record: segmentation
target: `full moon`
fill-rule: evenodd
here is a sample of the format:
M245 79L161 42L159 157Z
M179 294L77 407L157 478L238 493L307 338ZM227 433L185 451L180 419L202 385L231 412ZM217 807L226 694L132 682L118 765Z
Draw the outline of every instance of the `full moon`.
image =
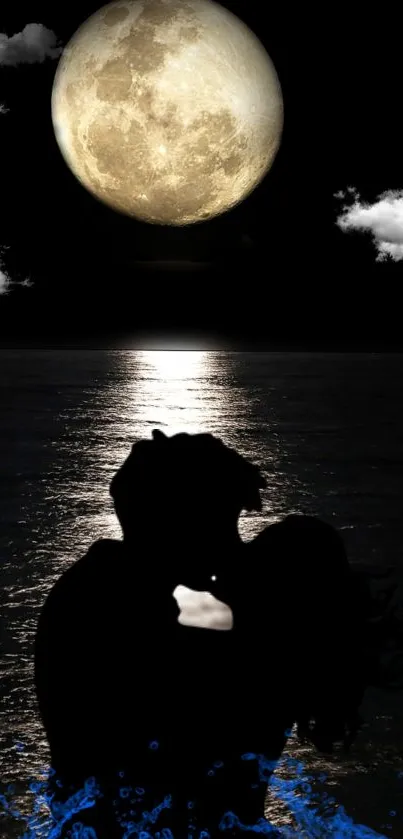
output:
M52 118L56 139L67 165L87 190L114 210L152 224L181 226L211 219L238 205L253 191L269 171L280 145L283 125L283 103L280 84L273 63L260 41L240 19L213 0L118 0L101 8L83 23L66 46L57 67L52 93Z

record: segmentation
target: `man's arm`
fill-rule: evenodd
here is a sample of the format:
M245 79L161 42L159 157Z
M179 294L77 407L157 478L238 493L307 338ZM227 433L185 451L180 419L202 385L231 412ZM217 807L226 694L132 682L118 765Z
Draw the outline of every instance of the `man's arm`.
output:
M35 683L40 713L50 747L52 767L61 778L70 779L72 784L91 773L92 766L96 764L96 752L99 747L96 735L99 730L99 698L102 676L100 672L99 605L99 591L104 577L102 559L108 551L108 545L100 542L92 546L86 555L63 574L50 591L40 615L35 642Z

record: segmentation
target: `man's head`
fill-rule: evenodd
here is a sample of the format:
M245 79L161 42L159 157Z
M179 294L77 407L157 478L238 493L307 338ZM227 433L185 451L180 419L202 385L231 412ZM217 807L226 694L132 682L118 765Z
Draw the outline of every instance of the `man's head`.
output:
M235 526L242 510L261 510L260 490L266 485L259 469L211 434L179 434L169 437L155 429L152 440L141 441L133 445L131 453L113 479L110 490L125 539L137 541L140 537L140 531L148 530L150 540L159 532L162 537L182 533L202 541L209 534L209 539L220 538L231 526Z

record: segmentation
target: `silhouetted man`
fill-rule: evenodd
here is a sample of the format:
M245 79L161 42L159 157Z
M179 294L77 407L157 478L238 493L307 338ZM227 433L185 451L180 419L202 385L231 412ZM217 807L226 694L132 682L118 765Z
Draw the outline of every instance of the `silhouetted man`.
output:
M232 756L235 746L234 732L242 727L242 692L238 690L238 664L233 633L181 626L177 621L179 610L172 593L179 583L198 590L211 590L211 576L218 577L241 561L242 544L237 527L240 511L260 508L259 490L264 484L258 469L210 435L178 435L168 439L160 432L153 432L153 440L138 442L112 482L111 492L123 533L123 541L100 540L58 580L46 600L38 626L35 655L35 678L40 711L51 750L51 764L55 772L55 800L66 801L90 776L98 780L103 796L95 807L72 817L65 827L77 821L96 826L98 839L122 836L129 823L150 832L169 825L176 838L187 837L189 819L208 825L218 817L217 790L225 788L227 767L218 778L220 757ZM157 807L165 801L156 824ZM224 794L222 805L231 804Z

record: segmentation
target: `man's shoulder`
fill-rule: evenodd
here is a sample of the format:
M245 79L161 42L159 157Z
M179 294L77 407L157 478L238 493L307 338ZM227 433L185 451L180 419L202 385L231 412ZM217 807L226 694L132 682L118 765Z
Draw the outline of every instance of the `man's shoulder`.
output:
M51 589L47 598L48 607L58 608L61 604L66 604L72 594L75 598L86 595L89 589L100 588L105 585L116 568L115 564L123 554L123 544L117 540L107 539L100 539L93 543L84 555L77 560L67 569L61 575Z
M86 553L77 560L66 570L62 576L66 577L76 575L89 573L93 571L101 572L107 566L115 560L119 559L123 554L123 544L120 540L106 539L99 539L90 545Z
M115 558L121 557L123 555L124 547L122 541L111 539L99 539L92 544L85 555L78 562L85 561L88 566L94 562L112 561Z

